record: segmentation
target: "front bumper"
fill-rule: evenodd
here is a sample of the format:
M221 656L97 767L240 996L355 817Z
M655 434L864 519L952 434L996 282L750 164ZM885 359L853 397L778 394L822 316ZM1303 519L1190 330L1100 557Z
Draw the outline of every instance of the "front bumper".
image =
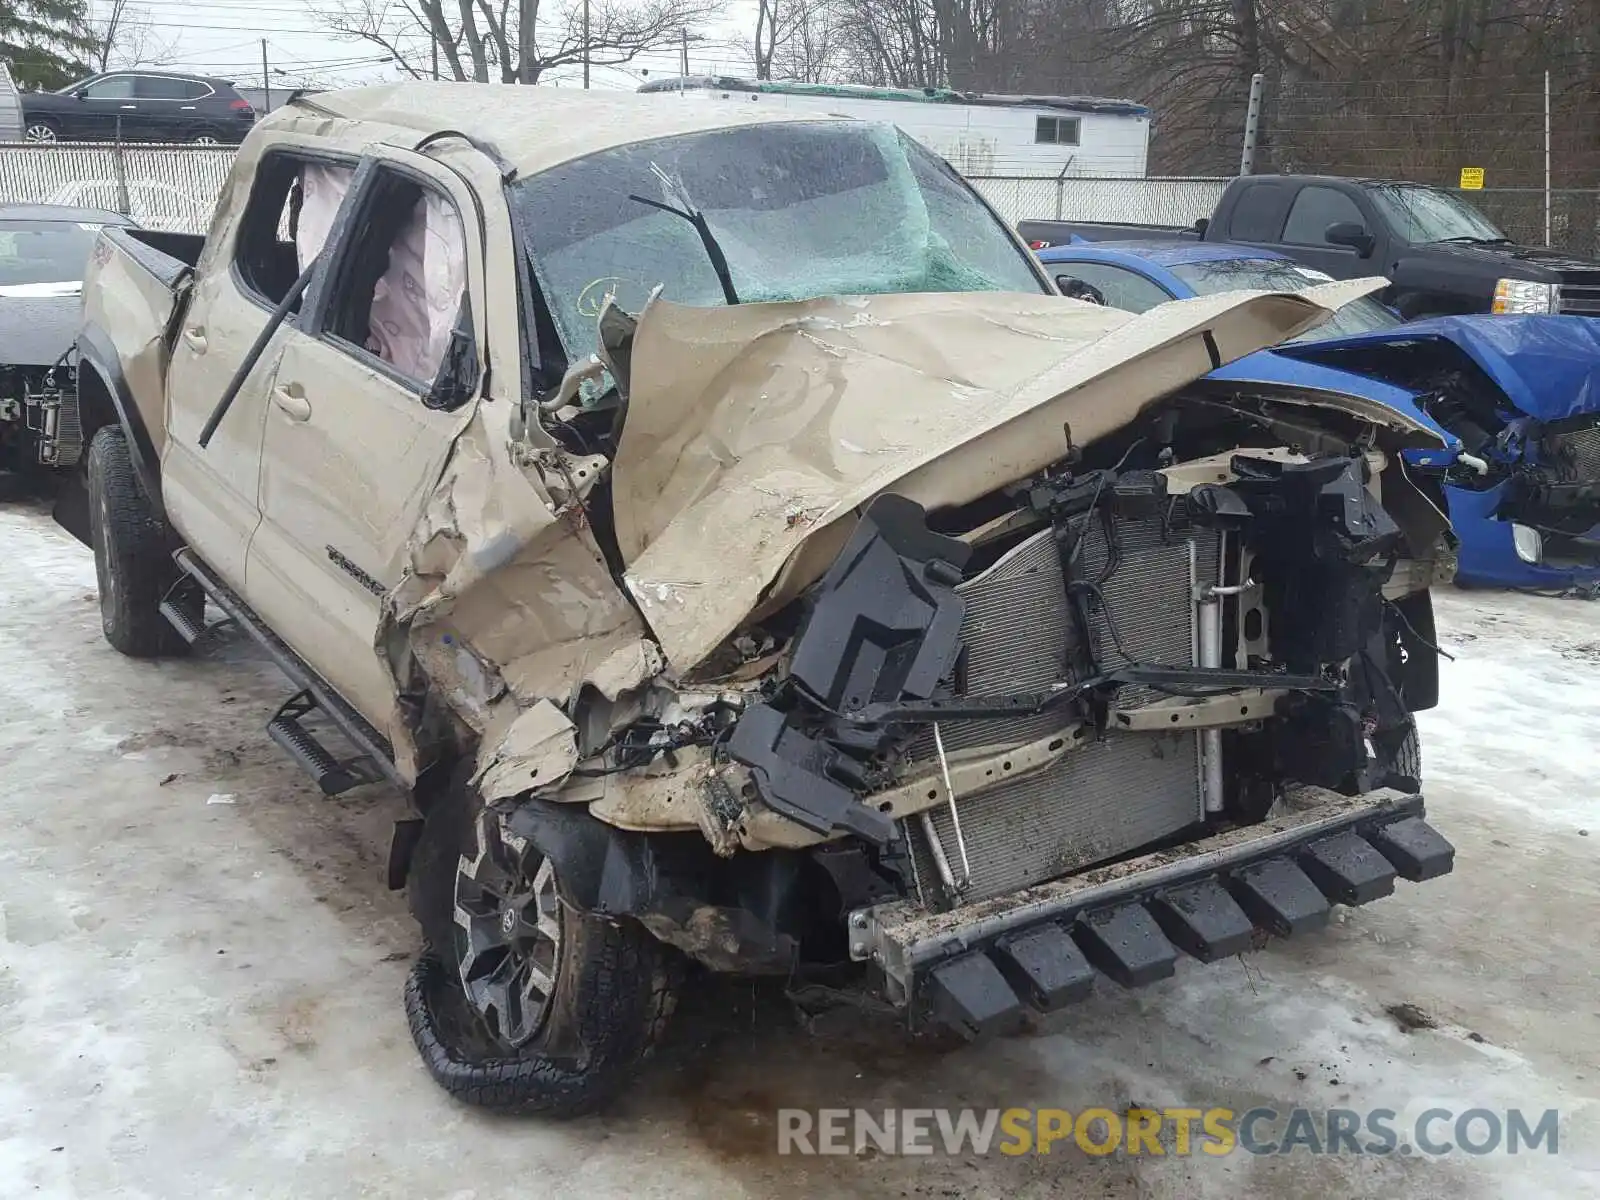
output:
M1457 582L1466 586L1552 589L1587 588L1600 584L1600 552L1580 538L1540 538L1544 550L1536 561L1530 562L1517 551L1513 520L1502 514L1508 486L1504 483L1488 490L1473 490L1449 484L1444 489L1452 525L1459 540ZM1523 517L1538 517L1540 513L1527 513Z
M1087 995L1097 973L1134 988L1172 975L1179 951L1208 963L1247 950L1261 931L1285 936L1325 925L1332 903L1359 905L1392 893L1396 876L1418 883L1448 873L1453 867L1454 848L1423 820L1423 797L1384 790L1353 798L1314 787L1299 787L1287 796L1283 816L944 913L932 913L911 901L899 900L854 912L849 916L851 956L873 962L887 998L921 1020L936 1020L973 1036L1012 1029L1025 1010L1051 1011Z

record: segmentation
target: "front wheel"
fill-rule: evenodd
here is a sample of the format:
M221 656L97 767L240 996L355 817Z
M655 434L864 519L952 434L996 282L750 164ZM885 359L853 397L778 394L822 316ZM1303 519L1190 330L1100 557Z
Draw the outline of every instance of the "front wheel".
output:
M633 921L612 922L562 904L554 867L535 847L503 830L500 819L468 789L459 789L436 802L412 863L410 902L428 943L406 983L405 1004L412 1037L432 1077L455 1098L478 1107L559 1117L576 1116L602 1107L627 1084L663 1029L672 1003L664 948Z
M24 131L24 140L28 142L41 143L54 143L60 140L60 130L55 122L41 118L33 118L25 122Z

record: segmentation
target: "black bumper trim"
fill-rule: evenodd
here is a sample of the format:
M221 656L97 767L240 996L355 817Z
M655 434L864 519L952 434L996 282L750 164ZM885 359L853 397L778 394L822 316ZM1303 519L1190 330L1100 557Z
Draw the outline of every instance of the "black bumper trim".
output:
M1279 935L1306 932L1326 924L1331 903L1363 904L1391 893L1396 876L1418 883L1450 872L1455 849L1423 819L1423 797L1380 792L1356 799L1308 788L1303 795L1316 802L1271 823L1219 834L1176 851L1164 851L942 915L912 910L902 901L874 913L876 956L891 984L889 991L913 1006L914 1015L943 1021L970 1035L1004 1029L1028 1008L1047 1011L1086 996L1095 970L1130 988L1170 976L1179 951L1206 962L1239 952L1262 931ZM1036 951L1019 964L1018 946Z

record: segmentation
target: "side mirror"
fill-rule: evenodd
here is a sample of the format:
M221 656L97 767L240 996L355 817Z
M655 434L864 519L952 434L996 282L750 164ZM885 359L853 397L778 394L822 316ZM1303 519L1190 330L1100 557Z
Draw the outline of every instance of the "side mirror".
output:
M451 334L440 370L427 394L423 398L424 406L433 410L453 411L469 401L476 393L479 381L475 342L471 331L470 314L464 302L457 323Z
M1082 280L1065 274L1055 276L1056 286L1063 296L1103 306L1107 301L1099 289Z
M1353 222L1338 222L1328 226L1323 237L1328 244L1348 247L1356 250L1363 259L1371 255L1375 247L1375 240L1360 223Z

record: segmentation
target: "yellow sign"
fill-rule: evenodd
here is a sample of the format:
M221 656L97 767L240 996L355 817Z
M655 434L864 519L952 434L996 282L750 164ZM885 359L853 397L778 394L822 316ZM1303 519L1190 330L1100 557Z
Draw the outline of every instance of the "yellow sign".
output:
M1481 167L1462 167L1460 173L1459 187L1464 190L1480 190L1484 187L1485 179L1485 170Z

